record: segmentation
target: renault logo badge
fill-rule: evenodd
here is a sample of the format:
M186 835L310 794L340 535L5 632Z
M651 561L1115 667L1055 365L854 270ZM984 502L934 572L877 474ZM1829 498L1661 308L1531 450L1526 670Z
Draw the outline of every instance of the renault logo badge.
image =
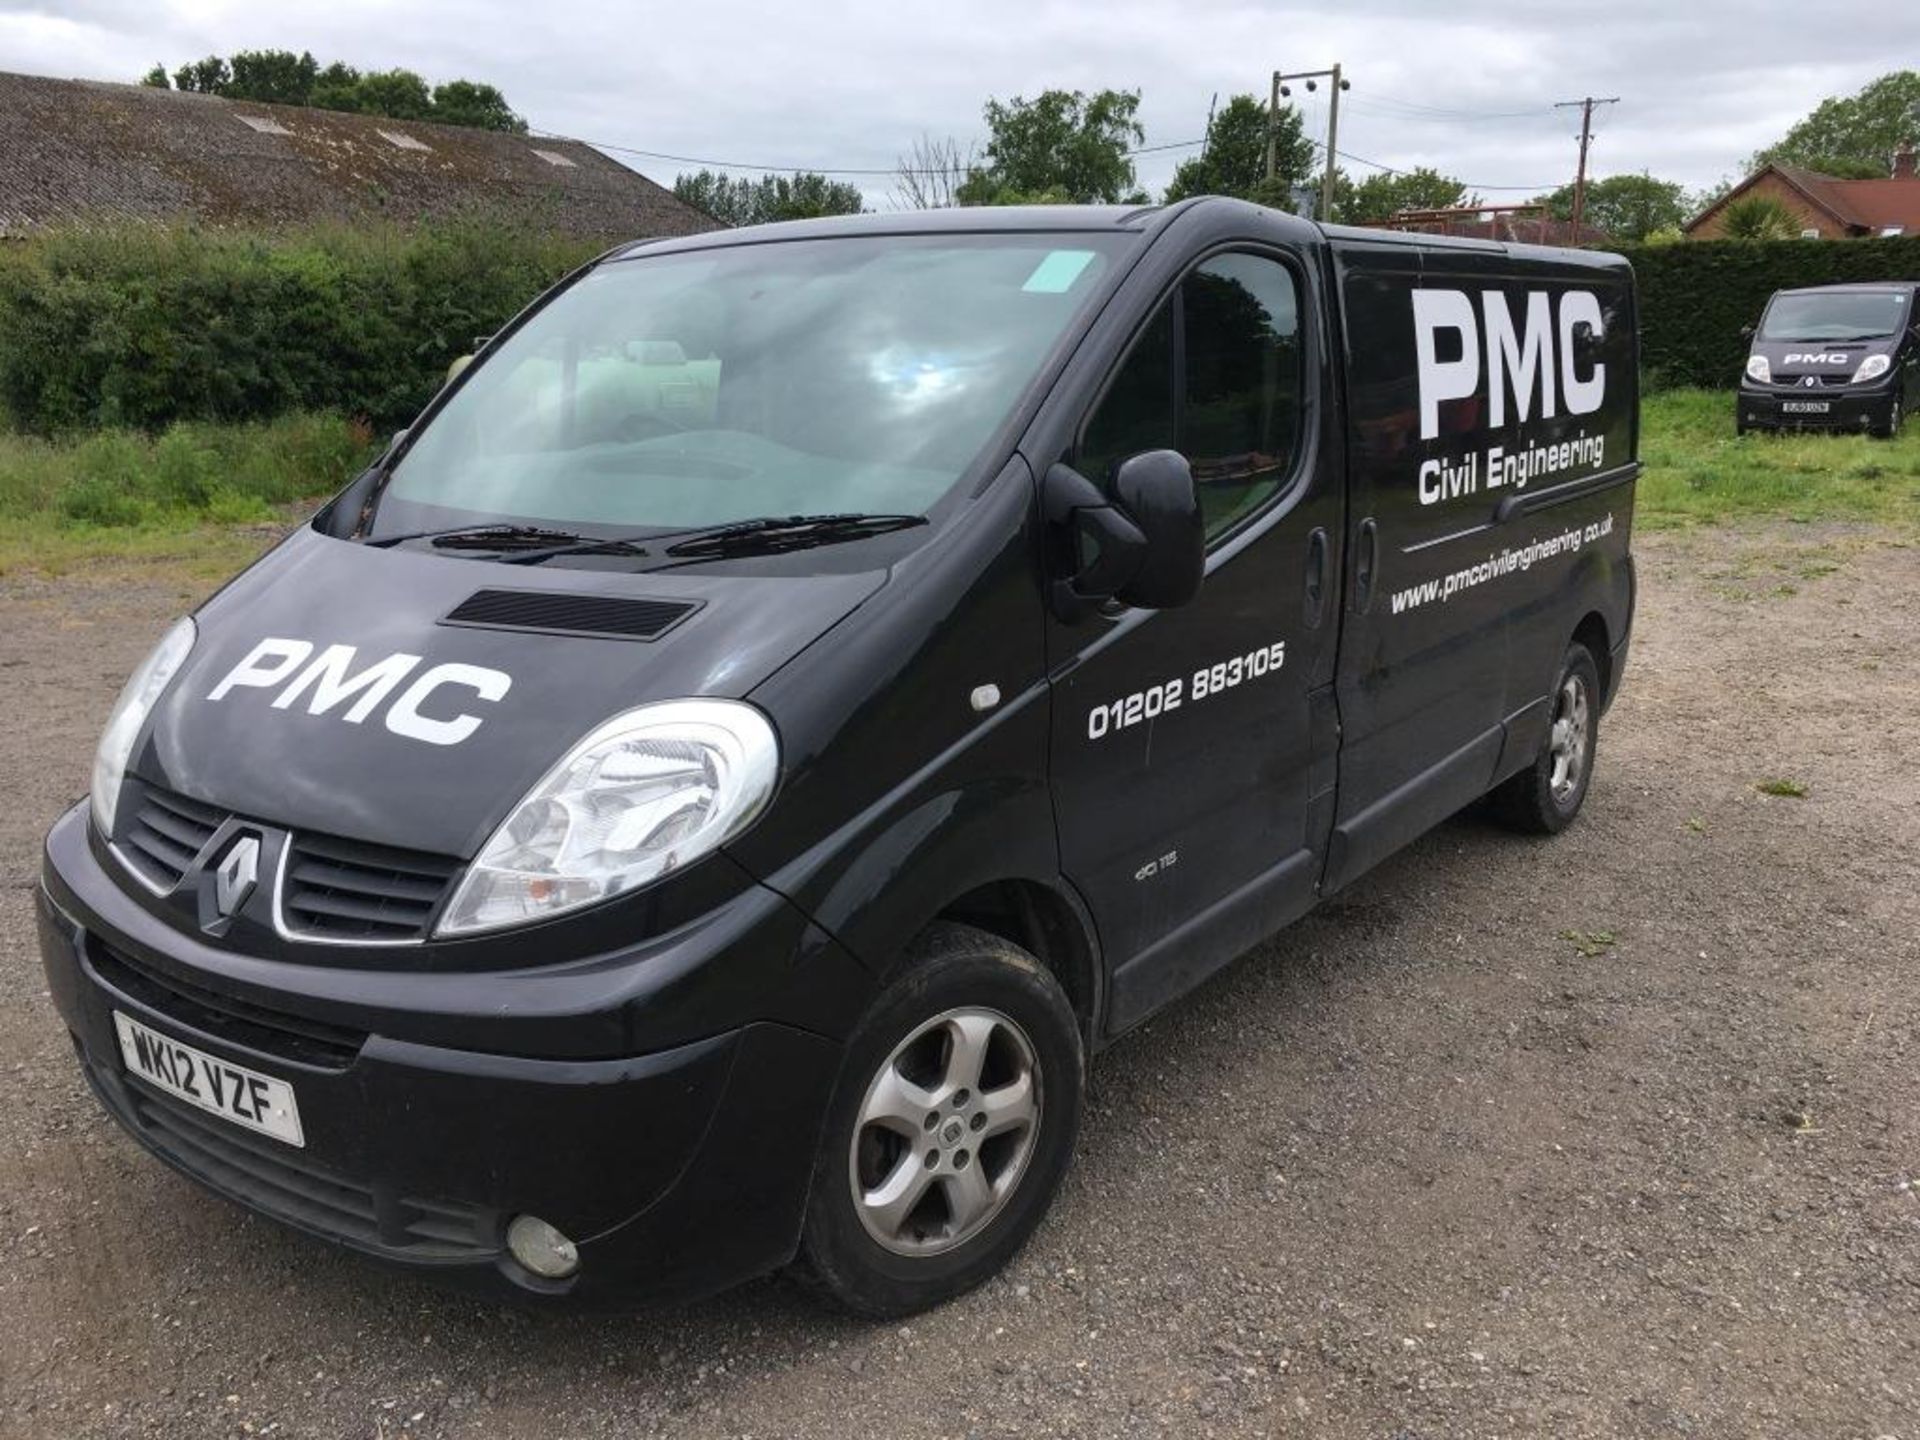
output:
M234 915L252 892L257 882L260 842L255 836L244 836L228 850L215 872L215 902L218 913L224 918Z

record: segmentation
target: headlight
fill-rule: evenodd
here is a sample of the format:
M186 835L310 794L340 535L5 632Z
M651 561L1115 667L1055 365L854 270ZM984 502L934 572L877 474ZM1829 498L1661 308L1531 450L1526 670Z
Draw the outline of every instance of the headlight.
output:
M1883 354L1873 354L1863 359L1852 377L1853 383L1860 383L1872 380L1886 373L1890 367L1890 358Z
M1764 355L1749 355L1745 369L1747 376L1759 383L1771 383L1770 363Z
M774 791L779 765L777 737L761 711L740 702L689 700L645 705L613 718L583 739L531 790L489 840L468 870L435 933L440 936L462 935L544 919L649 883L722 845L753 821Z
M155 703L188 655L196 639L196 626L189 617L177 620L127 680L111 712L97 748L92 770L90 800L95 824L101 835L111 837L123 775L138 737Z

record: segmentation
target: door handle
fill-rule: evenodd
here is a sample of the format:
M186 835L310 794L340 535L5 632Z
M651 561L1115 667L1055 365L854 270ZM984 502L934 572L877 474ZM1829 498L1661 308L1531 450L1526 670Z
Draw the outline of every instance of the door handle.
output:
M1324 613L1324 597L1329 546L1325 527L1316 527L1310 534L1305 580L1304 605L1304 624L1307 629L1319 628Z
M1378 524L1370 517L1359 526L1356 540L1354 602L1355 612L1365 614L1369 609L1372 601L1379 556Z

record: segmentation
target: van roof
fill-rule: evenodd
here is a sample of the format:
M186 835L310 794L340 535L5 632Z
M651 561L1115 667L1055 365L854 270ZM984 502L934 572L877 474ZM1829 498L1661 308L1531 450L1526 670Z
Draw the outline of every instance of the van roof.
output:
M607 258L623 257L643 250L648 254L804 239L884 235L1032 233L1107 231L1137 235L1160 229L1186 214L1252 207L1252 202L1221 196L1199 196L1168 205L1123 205L983 206L842 215L722 230L701 235L636 241L614 249ZM1598 268L1624 265L1622 258L1603 252L1319 223L1278 210L1273 215L1305 235L1320 235L1335 246L1392 245L1431 251L1464 251L1563 263L1581 256Z
M1909 280L1888 280L1880 281L1846 282L1826 285L1788 288L1777 291L1775 295L1788 295L1845 292L1912 291L1920 287L1920 282Z
M644 249L650 253L728 245L869 235L1080 232L1103 230L1137 233L1168 212L1167 207L1110 205L1090 206L1047 206L963 207L832 216L720 230L704 235L705 245L686 246L655 240L639 240L618 248L613 254L624 255Z

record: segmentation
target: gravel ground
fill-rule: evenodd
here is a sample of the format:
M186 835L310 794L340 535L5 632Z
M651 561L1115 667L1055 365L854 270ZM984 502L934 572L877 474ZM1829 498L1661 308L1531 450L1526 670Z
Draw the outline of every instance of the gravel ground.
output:
M84 781L92 742L120 678L188 597L150 574L0 582L0 784L0 1183L0 1436L423 1437L1110 1435L1920 1437L1920 886L1916 886L1920 554L1845 528L1784 527L1643 538L1641 619L1625 694L1606 722L1588 812L1567 836L1535 844L1459 817L1100 1060L1080 1155L1054 1215L1012 1270L977 1294L908 1325L856 1325L770 1281L684 1311L629 1318L537 1317L481 1307L329 1252L204 1196L122 1139L86 1096L39 974L30 913L39 834ZM1761 794L1769 778L1803 782L1804 799Z

